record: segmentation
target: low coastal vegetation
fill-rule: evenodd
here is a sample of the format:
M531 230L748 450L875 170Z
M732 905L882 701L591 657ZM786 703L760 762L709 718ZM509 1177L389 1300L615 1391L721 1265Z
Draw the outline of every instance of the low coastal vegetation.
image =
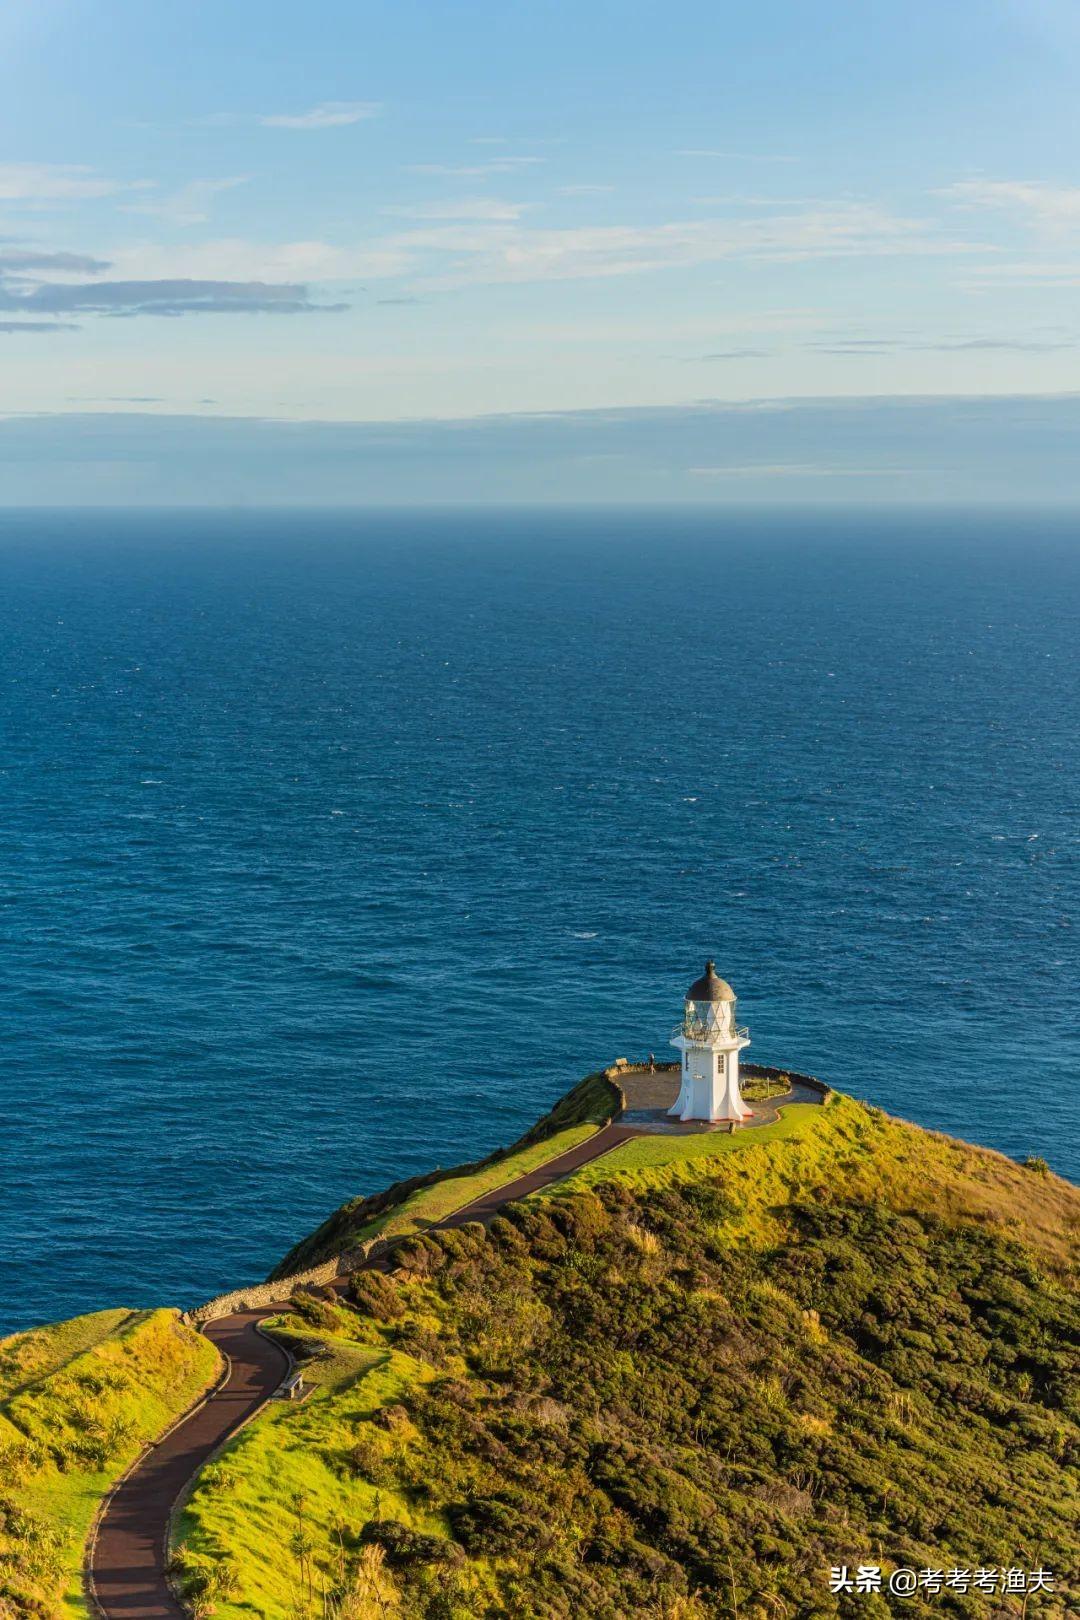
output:
M169 1426L217 1377L221 1362L212 1344L181 1323L175 1311L103 1311L0 1340L0 1617L86 1615L81 1585L83 1546L99 1501L149 1441Z
M290 1251L272 1274L272 1278L288 1277L311 1268L354 1245L376 1238L393 1238L422 1231L490 1191L545 1164L591 1136L617 1112L621 1101L618 1089L603 1072L588 1075L512 1146L498 1150L483 1160L399 1182L373 1196L350 1200Z
M491 1223L406 1236L389 1272L356 1272L344 1300L300 1292L275 1325L301 1357L312 1391L303 1403L268 1410L201 1477L183 1518L175 1568L196 1611L228 1620L568 1620L655 1616L659 1620L811 1620L834 1615L889 1620L888 1598L832 1596L827 1575L832 1564L1052 1568L1059 1595L994 1599L953 1589L904 1605L910 1615L1063 1617L1080 1562L1080 1413L1076 1353L1080 1321L1075 1285L1080 1192L1065 1183L835 1096L826 1107L791 1107L775 1125L740 1134L639 1138Z
M740 1087L741 1094L744 1101L750 1103L764 1101L783 1095L789 1091L791 1085L790 1076L783 1074L778 1076L763 1074L756 1074L751 1071L744 1071Z

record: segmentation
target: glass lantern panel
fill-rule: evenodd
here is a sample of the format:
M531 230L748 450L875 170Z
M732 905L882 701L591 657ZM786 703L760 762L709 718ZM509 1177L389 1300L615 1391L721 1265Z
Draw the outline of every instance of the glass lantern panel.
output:
M727 1002L688 1001L686 1005L686 1016L688 1026L707 1035L726 1034L732 1026L732 1005Z

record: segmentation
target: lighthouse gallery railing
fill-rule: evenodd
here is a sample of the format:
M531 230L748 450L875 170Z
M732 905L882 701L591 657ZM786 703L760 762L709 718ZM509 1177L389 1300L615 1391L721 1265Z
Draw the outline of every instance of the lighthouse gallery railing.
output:
M749 1030L747 1026L734 1026L728 1031L722 1031L719 1027L699 1021L689 1021L683 1020L672 1029L672 1039L684 1038L694 1042L704 1042L720 1036L749 1040Z

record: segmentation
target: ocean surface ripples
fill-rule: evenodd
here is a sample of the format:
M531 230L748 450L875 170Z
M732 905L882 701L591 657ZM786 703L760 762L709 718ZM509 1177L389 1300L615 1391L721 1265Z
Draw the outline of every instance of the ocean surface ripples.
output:
M345 1197L506 1144L582 1073L619 1055L663 1050L685 984L709 952L736 986L759 1060L796 1066L925 1124L1078 1173L1077 829L1080 536L1063 520L1029 517L640 515L92 514L7 515L0 520L0 911L5 1099L0 1155L0 1331L106 1304L189 1303L264 1272L293 1241Z

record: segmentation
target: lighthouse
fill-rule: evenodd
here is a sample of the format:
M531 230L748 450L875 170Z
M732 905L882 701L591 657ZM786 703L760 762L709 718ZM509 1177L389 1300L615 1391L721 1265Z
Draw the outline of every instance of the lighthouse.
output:
M716 974L714 962L707 961L704 972L686 992L684 1019L674 1032L671 1044L681 1052L681 1081L677 1102L667 1111L682 1120L737 1123L753 1116L741 1097L739 1082L739 1053L749 1042L748 1031L735 1026L735 994L729 985Z

